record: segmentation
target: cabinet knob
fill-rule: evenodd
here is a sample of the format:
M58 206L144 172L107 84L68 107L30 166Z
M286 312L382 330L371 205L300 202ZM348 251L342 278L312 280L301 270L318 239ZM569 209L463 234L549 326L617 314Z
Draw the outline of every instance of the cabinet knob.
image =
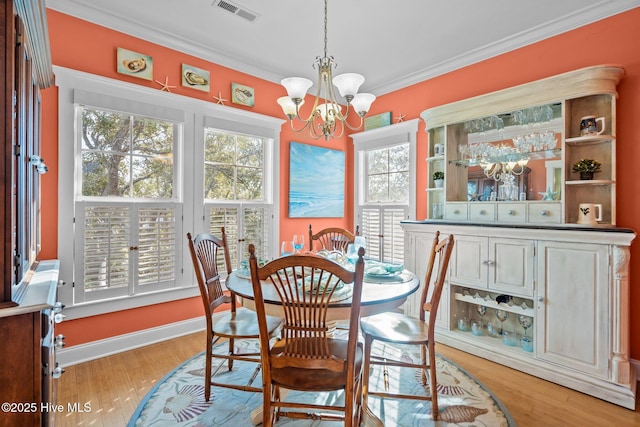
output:
M485 210L480 210L480 215L486 215L487 211Z
M546 210L541 210L540 213L541 216L548 216L549 212Z
M538 302L544 302L544 297L540 296L538 296L537 299Z
M509 210L508 213L508 215L513 216L517 213L516 212L515 210Z
M56 365L56 366L52 372L52 377L55 379L57 379L61 377L61 376L65 371L64 369L60 367Z
M452 212L457 215L458 214L460 214L460 211L457 209Z

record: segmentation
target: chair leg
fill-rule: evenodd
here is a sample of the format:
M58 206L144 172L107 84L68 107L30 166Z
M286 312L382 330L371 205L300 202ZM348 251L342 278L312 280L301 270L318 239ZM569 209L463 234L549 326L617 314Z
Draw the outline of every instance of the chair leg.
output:
M439 415L438 408L437 384L436 369L436 364L434 347L431 343L428 347L429 359L429 368L430 376L429 380L431 393L431 400L432 414L433 420L437 420Z
M420 345L421 353L421 362L425 368L421 368L421 375L422 385L425 386L427 385L427 376L426 367L430 366L430 363L428 363L427 358L427 345Z
M229 354L230 356L233 355L234 349L234 340L233 338L229 338ZM233 359L228 359L228 367L229 371L231 371L233 367Z
M364 358L363 368L362 387L362 404L367 406L368 400L369 381L370 373L370 362L372 343L373 339L369 336L365 335L364 340L363 358Z
M211 390L211 385L212 363L212 338L209 334L207 337L206 354L205 369L204 373L205 381L205 399L207 402L210 400Z

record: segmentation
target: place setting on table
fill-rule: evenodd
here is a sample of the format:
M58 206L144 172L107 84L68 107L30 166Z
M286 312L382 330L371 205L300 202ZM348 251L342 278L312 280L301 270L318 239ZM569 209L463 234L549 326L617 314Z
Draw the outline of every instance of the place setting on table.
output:
M362 236L355 236L354 243L345 246L345 250L330 249L304 250L304 236L298 244L298 253L294 247L292 254L287 250L293 247L293 240L282 242L282 247L286 249L281 252L281 256L288 256L294 254L311 254L329 259L348 269L353 269L357 255L357 250L362 246L365 250L365 271L361 302L361 315L366 316L396 309L405 302L406 298L419 288L420 280L414 273L405 269L403 264L370 259L366 257L366 239ZM254 310L251 276L247 260L242 260L240 264L240 269L232 272L227 279L226 284L227 288L242 298L242 305L250 309ZM346 310L350 307L351 297L349 285L344 288L336 291L331 300L330 320L343 320ZM264 297L268 307L268 315L279 315L278 297L270 286L265 286ZM266 264L268 260L258 258L258 267Z

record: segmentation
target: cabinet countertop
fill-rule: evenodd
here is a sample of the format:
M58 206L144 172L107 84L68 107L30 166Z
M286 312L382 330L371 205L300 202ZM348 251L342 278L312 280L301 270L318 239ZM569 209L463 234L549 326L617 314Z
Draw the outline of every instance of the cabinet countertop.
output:
M618 227L607 225L603 225L595 227L587 227L583 225L573 224L557 224L553 225L543 224L502 224L492 223L470 222L461 222L432 219L426 220L403 220L400 224L414 224L460 226L465 226L489 228L525 229L544 230L571 231L585 231L594 232L617 233L628 233L635 234L634 230L628 228Z

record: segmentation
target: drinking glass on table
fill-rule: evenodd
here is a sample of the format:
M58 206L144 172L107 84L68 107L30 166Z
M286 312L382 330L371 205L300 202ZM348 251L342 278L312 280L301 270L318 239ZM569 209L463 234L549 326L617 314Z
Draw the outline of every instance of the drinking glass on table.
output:
M295 253L294 248L293 242L291 241L283 241L281 247L281 256L286 256L291 255Z
M293 236L293 240L292 241L295 252L295 253L299 253L303 250L304 246L304 235L297 234Z

